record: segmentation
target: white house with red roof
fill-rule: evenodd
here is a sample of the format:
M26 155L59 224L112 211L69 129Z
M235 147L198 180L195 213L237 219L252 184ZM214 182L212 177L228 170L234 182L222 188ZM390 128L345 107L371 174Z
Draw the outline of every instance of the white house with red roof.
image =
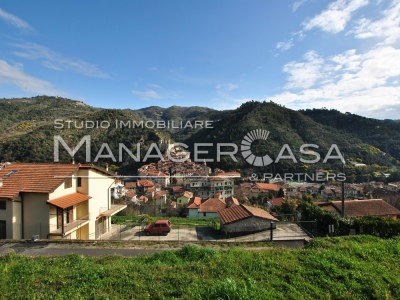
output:
M210 198L203 202L200 197L193 197L189 203L188 207L189 213L189 217L194 218L219 218L218 211L234 205L240 205L237 199L233 197L230 197L226 199L214 198Z

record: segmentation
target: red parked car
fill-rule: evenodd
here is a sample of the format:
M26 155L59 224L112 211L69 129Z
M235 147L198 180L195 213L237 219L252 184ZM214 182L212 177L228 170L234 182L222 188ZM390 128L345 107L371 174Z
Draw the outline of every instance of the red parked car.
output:
M157 220L157 221L153 223L146 226L143 231L146 235L159 234L166 235L170 232L172 225L169 220Z

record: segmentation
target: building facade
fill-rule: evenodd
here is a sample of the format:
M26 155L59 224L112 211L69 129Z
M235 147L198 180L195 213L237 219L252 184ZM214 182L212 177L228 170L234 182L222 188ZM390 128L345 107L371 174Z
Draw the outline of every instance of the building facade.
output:
M57 164L31 164L13 163L0 170L0 177L3 181L0 185L0 238L13 239L47 238L52 239L78 239L87 240L98 239L111 230L111 216L126 208L126 204L114 204L111 199L111 189L115 183L111 173L93 165Z

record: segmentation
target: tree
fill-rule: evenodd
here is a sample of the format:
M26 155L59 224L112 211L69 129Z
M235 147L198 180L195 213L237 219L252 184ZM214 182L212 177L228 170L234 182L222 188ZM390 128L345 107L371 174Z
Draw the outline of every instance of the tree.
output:
M284 190L281 188L280 188L277 194L277 198L279 198L284 197L285 193L284 195Z
M313 201L313 197L311 195L307 194L303 194L302 196L302 200L303 202L312 203Z
M284 200L283 201L280 210L281 213L284 214L294 214L296 210L297 204L295 200L286 199Z

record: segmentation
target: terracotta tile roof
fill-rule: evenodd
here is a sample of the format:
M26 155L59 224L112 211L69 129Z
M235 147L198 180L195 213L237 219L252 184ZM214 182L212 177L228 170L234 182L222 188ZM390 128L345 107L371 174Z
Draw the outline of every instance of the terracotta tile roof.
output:
M220 172L222 173L218 173L217 176L224 177L238 177L242 176L240 174L240 172Z
M251 206L243 205L252 215L257 217L264 218L275 221L280 221L274 217L266 211L260 208L253 207Z
M217 212L225 208L226 207L226 203L221 199L217 198L210 198L201 204L199 208L199 212Z
M183 197L184 197L188 199L189 199L193 197L193 193L189 191L185 191L183 195Z
M68 195L57 198L52 200L48 200L47 203L59 207L63 209L88 200L92 198L90 196L79 193L74 193Z
M172 189L174 193L177 193L183 191L183 187L181 186L173 186Z
M223 181L224 179L225 178L217 177L209 177L208 180L211 181Z
M133 191L129 190L125 192L125 196L131 198L135 197L136 195Z
M125 182L125 188L130 189L136 188L137 184L137 182Z
M169 192L164 190L156 192L155 196L153 197L156 199L160 199L167 195L168 193L169 195Z
M226 224L251 217L251 214L241 205L237 205L239 206L232 206L228 208L218 211L218 214L222 223L222 224Z
M237 198L231 196L225 199L225 204L226 202L227 207L234 205L238 205L240 204Z
M227 224L252 217L257 217L274 221L279 221L271 215L266 211L262 209L244 205L240 204L242 205L237 205L218 211L222 224Z
M397 209L383 200L381 199L372 199L368 200L350 200L344 202L345 208L345 215L348 217L358 217L371 215L372 216L383 216L396 215L400 215L400 210ZM341 209L342 201L332 201L332 204L340 214Z
M335 213L339 213L338 209L337 211L335 207L330 204L326 204L324 205L317 205L319 206L323 209L330 212Z
M332 191L333 190L328 188L324 190L324 193L327 194L334 194L334 192Z
M79 168L79 165L71 164L57 164L13 163L0 171L0 176L3 180L3 185L0 189L0 198L7 198L12 199L18 196L20 192L51 193Z
M201 204L201 197L194 197L189 201L187 209L188 208L198 208Z
M150 180L140 180L137 182L137 186L149 187L153 187L154 185L154 183Z
M0 198L15 198L21 192L51 193L64 182L67 178L74 174L78 169L94 169L106 175L112 176L114 174L92 164L67 164L45 163L12 163L0 171L0 176L3 180L3 185L0 189ZM8 176L10 172L14 173Z
M280 197L281 198L276 198L269 200L269 203L276 207L277 206L281 206L283 201L284 201L284 198Z
M266 190L278 191L280 190L280 186L276 185L278 184L262 183L256 183L256 187L257 187L261 189Z

